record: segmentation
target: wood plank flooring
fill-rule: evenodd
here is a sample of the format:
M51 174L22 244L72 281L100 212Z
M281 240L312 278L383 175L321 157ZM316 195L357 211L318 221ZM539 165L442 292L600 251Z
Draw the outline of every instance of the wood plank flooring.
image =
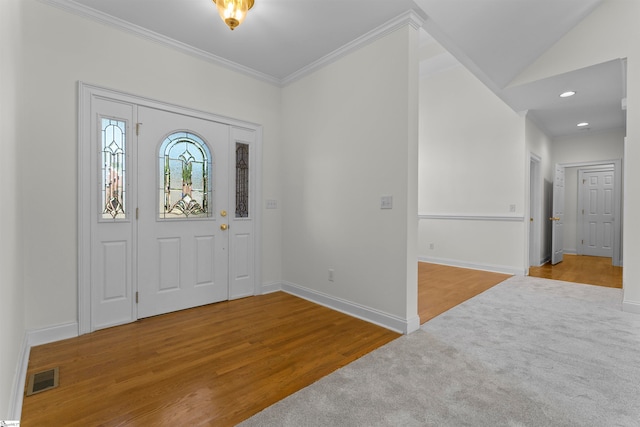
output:
M227 426L234 425L298 390L399 336L394 332L281 292L215 304L155 317L58 342L32 348L27 375L59 365L60 387L24 398L21 426L197 426L204 425Z
M31 349L28 374L60 366L60 384L58 388L24 398L21 426L113 426L234 425L287 396L399 336L393 332L281 292L215 304L155 317ZM418 310L422 323L510 277L509 275L418 262L419 276Z
M622 288L622 267L613 266L611 262L611 258L577 255L565 254L562 262L553 266L549 263L539 267L530 267L529 272L530 276L580 283L617 288Z
M418 313L422 324L442 313L511 277L510 275L448 266L428 263L418 262Z

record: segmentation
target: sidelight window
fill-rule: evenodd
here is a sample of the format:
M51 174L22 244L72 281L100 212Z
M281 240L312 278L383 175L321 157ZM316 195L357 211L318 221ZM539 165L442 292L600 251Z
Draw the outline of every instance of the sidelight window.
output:
M236 146L236 218L245 218L249 216L249 144L237 143Z
M102 166L101 170L102 180L101 190L102 196L102 211L101 215L102 219L126 219L126 123L115 119L101 118L101 144Z

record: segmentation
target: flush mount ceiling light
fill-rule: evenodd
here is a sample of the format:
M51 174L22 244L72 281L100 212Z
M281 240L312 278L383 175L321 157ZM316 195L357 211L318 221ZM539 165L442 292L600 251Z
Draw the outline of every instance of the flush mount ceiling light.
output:
M568 91L561 93L559 96L562 98L570 97L576 94L576 92L574 91Z
M233 30L243 22L247 13L254 5L254 0L212 0L216 6L219 14L223 21L228 25L231 30Z
M580 122L582 123L578 123L577 126L580 127L584 127L589 125L589 123L587 122Z

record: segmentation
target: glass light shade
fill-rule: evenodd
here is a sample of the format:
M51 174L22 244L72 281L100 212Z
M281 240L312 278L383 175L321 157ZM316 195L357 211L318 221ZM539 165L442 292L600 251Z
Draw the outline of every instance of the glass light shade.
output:
M222 19L229 27L232 30L243 22L249 9L251 9L254 3L254 0L213 0L214 4L216 4L219 14Z

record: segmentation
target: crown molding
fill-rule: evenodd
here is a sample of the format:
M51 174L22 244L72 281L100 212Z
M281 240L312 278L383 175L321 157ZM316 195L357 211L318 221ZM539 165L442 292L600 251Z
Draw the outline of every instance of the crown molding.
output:
M409 10L375 29L352 41L284 78L280 79L274 77L239 64L155 32L78 3L73 0L37 0L66 11L130 33L161 44L206 61L274 85L282 87L302 78L307 75L376 40L404 26L408 25L415 29L420 29L426 20L414 10Z
M155 32L96 10L81 4L77 3L72 0L37 0L43 3L48 4L59 8L82 17L90 19L133 34L169 47L203 60L249 76L268 83L276 85L281 85L280 80L268 75L197 48Z
M402 27L408 25L417 30L424 24L425 19L412 10L404 13L371 31L339 48L282 79L281 85L285 86L294 82L331 63L362 47L371 43L389 34Z

